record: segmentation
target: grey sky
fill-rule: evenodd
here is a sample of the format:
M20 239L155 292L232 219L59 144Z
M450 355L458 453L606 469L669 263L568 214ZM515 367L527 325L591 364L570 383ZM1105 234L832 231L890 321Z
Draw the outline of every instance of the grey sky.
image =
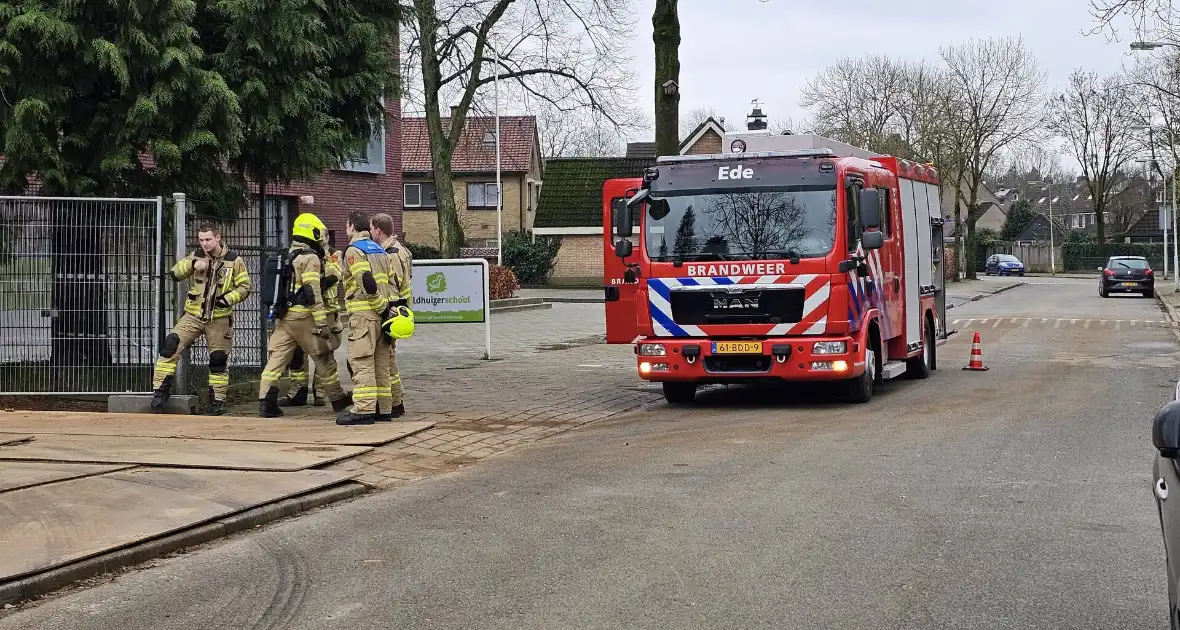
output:
M1063 85L1072 69L1082 67L1104 74L1116 72L1128 61L1128 35L1119 42L1108 42L1104 35L1082 35L1093 27L1086 0L959 0L943 3L888 3L840 7L834 2L789 0L680 0L682 114L703 106L714 107L731 128L743 126L752 99L757 98L770 118L802 117L797 94L808 79L840 57L880 53L900 58L938 60L938 48L974 37L1023 36L1047 74L1050 87ZM655 0L636 0L638 20L633 54L647 116L652 116L653 53L651 16Z

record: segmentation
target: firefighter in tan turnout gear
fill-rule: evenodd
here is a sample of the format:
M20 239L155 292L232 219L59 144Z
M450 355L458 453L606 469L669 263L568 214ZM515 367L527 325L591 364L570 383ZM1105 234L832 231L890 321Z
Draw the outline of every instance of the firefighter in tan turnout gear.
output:
M328 354L333 356L342 343L343 326L340 322L340 314L342 306L340 296L341 252L331 247L326 230L320 243L325 254L321 287L321 291L327 316L329 336L326 340L320 337L315 340L321 355ZM288 368L289 390L286 396L280 397L279 402L280 407L307 405L309 398L309 367L313 364L302 348L297 348ZM325 391L315 388L310 392L316 406L324 406Z
M296 218L292 231L292 245L275 281L276 293L273 313L277 321L268 342L268 361L262 372L259 391L260 413L263 417L275 417L283 415L278 403L279 383L283 370L288 367L296 351L301 349L306 357L316 361L315 379L317 390L324 392L336 411L343 411L349 404L339 382L333 354L320 340L327 340L331 334L322 295L322 261L324 254L322 243L327 229L314 214L304 213Z
M171 394L178 362L185 350L202 336L207 340L210 402L207 414L222 415L229 383L228 362L233 342L232 307L246 299L251 290L250 276L244 261L238 254L224 245L218 227L207 222L198 228L199 248L172 266L170 274L175 281L191 280L184 304L184 314L164 340L154 369L151 411L161 412Z
M394 306L409 306L412 298L411 286L412 280L412 256L408 248L401 244L394 234L393 219L387 214L382 213L374 216L371 221L371 233L374 240L380 244L389 257L389 278L392 294L392 302ZM396 338L389 338L390 350L390 390L392 406L391 415L395 418L405 415L404 400L405 392L396 361Z
M345 250L342 268L345 296L345 307L348 313L348 359L353 378L352 408L338 416L336 422L342 425L365 424L392 419L392 405L389 380L389 347L381 331L382 318L389 308L391 293L388 277L388 256L383 248L369 237L369 216L359 211L350 214L346 228L351 243Z

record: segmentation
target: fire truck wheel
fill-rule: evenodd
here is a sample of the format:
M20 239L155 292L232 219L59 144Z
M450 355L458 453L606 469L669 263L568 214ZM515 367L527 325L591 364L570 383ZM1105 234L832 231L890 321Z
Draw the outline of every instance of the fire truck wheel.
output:
M935 345L932 324L927 320L923 329L922 351L920 355L907 361L907 375L915 379L927 379L933 367Z
M692 382L662 382L664 396L667 402L671 404L687 404L692 403L695 399L697 384Z
M845 381L848 399L854 403L863 404L871 401L876 380L880 369L876 342L870 337L870 347L866 348L866 369L860 376Z

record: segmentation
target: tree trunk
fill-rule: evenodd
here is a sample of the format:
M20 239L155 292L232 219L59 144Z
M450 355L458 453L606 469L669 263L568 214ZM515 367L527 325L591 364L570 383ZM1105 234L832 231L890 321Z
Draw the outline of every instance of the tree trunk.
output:
M962 218L962 201L956 189L955 196L954 219L955 223L954 237L957 268L953 277L952 282L961 282L961 277L959 272L963 270L964 264L964 246L962 234L964 228Z
M445 258L455 258L466 241L458 215L451 164L453 149L449 139L452 129L442 127L441 104L439 98L442 85L442 77L437 47L437 36L438 22L434 0L421 0L413 5L419 28L419 48L422 70L425 112L429 139L432 168L437 200L437 220L439 232L439 249ZM450 120L450 126L462 125L464 120Z
M679 74L680 67L678 55L680 40L680 28L677 11L677 0L657 0L653 16L653 39L655 51L655 138L657 155L675 155L679 153ZM674 93L666 95L664 85L669 80L677 83Z
M438 147L446 143L445 139L432 137L430 142L437 199L438 203L437 216L440 251L445 258L455 258L459 256L459 251L465 244L465 236L459 217L449 156L449 151L444 152L445 147Z
M112 224L101 209L83 218L78 215L76 208L59 206L53 214L52 267L51 304L56 316L52 320L51 364L54 368L55 389L62 392L94 390L88 384L99 369L113 365L109 337L107 294L114 288L108 284L105 273L102 225Z

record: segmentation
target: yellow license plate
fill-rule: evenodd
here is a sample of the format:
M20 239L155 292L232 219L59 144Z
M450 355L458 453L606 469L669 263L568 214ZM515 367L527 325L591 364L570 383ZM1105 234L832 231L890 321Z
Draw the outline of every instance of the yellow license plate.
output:
M735 342L716 342L712 343L712 354L716 355L723 354L762 354L762 342L744 341L737 341Z
M1138 283L1134 282L1123 282L1122 285L1126 287L1133 287L1138 285Z

